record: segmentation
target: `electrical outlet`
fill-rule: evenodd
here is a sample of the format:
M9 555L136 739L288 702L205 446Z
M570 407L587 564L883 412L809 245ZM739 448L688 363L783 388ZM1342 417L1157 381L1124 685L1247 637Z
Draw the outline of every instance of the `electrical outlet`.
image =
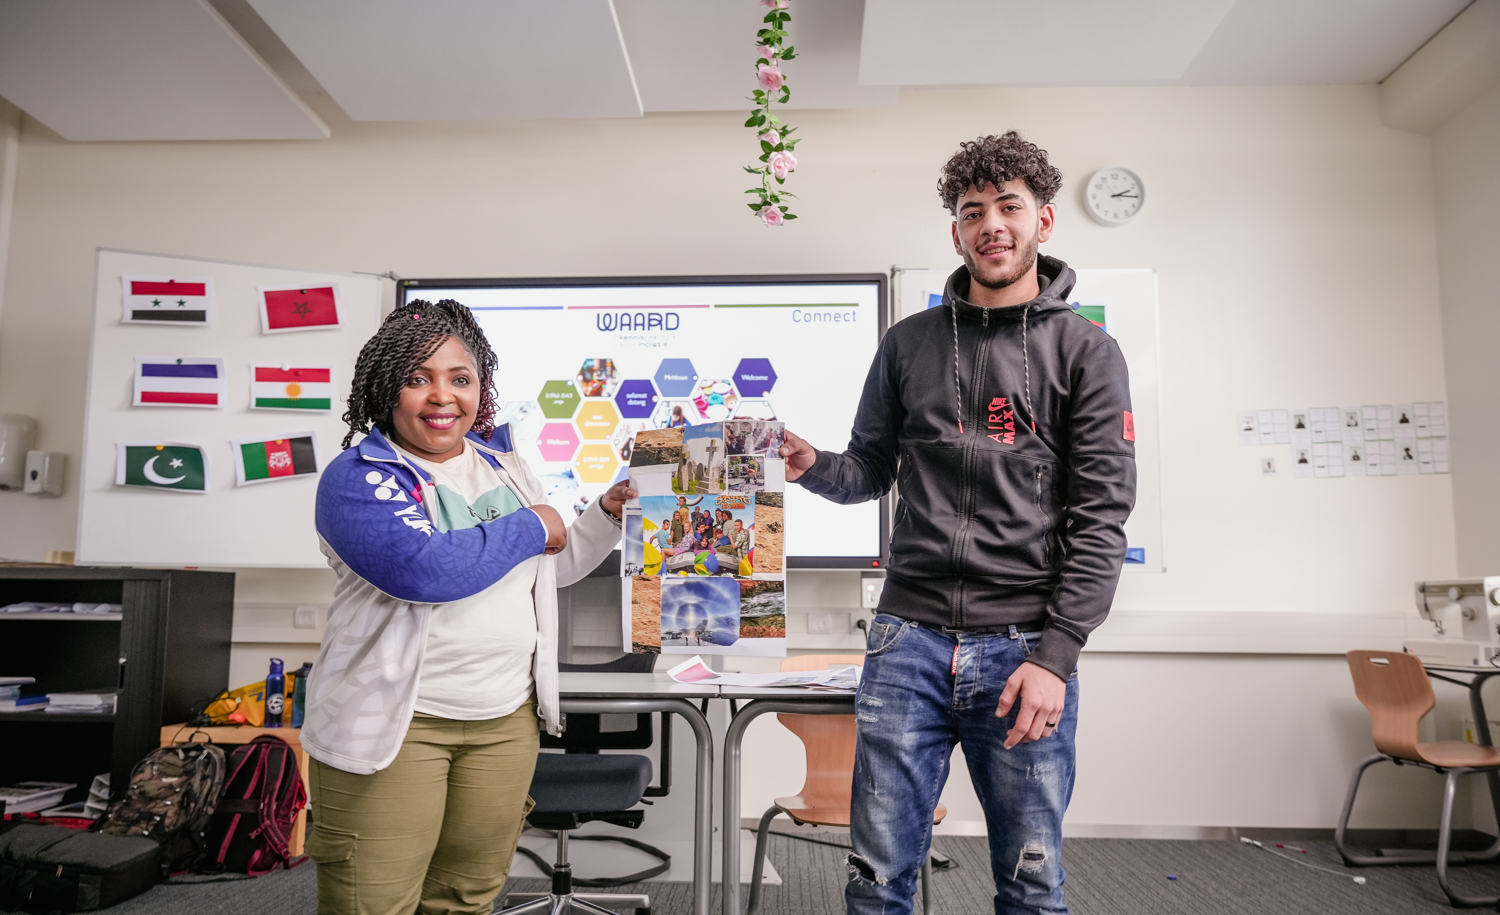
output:
M872 610L878 608L886 577L881 573L866 573L861 574L861 608Z
M831 614L824 612L810 612L807 616L807 633L812 634L826 635L832 632L832 619Z
M294 619L293 624L294 628L303 629L316 629L317 606L297 606L294 611Z

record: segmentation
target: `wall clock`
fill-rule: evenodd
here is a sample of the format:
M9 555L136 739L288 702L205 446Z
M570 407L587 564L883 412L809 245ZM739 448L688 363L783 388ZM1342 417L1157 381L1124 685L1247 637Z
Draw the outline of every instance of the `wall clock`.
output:
M1143 181L1135 172L1122 166L1109 166L1099 170L1089 180L1084 191L1085 209L1095 221L1107 227L1121 227L1134 220L1144 204L1146 193Z

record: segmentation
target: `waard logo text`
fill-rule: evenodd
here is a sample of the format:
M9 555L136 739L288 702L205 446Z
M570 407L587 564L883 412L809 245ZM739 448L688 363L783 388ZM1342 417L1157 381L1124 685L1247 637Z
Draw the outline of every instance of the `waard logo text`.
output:
M596 328L601 332L660 331L676 331L680 325L680 315L674 312L643 311L635 312L625 312L601 311L596 314Z

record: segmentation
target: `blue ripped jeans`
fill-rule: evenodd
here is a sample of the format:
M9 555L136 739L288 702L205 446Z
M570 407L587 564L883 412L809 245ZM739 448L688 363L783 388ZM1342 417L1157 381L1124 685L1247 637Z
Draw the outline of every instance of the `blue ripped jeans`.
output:
M852 805L850 873L845 895L849 915L889 915L912 912L921 866L930 848L933 813L948 775L953 745L962 744L972 781L987 820L997 915L1028 913L1066 914L1060 857L1062 820L1074 785L1078 685L1076 671L1066 685L1066 708L1053 735L1004 750L1005 733L1014 725L1020 702L1005 719L994 716L1006 680L1026 658L1038 637L1033 634L952 634L883 613L874 618L856 704L857 742Z

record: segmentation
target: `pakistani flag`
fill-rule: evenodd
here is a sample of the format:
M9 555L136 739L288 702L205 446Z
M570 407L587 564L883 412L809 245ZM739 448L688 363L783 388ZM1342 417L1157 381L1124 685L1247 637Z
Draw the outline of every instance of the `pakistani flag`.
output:
M116 484L162 490L201 493L207 492L208 471L207 458L200 446L178 443L117 442L117 463Z
M281 438L262 440L238 440L233 443L237 475L237 485L245 485L305 475L314 474L318 471L315 432L302 432Z

